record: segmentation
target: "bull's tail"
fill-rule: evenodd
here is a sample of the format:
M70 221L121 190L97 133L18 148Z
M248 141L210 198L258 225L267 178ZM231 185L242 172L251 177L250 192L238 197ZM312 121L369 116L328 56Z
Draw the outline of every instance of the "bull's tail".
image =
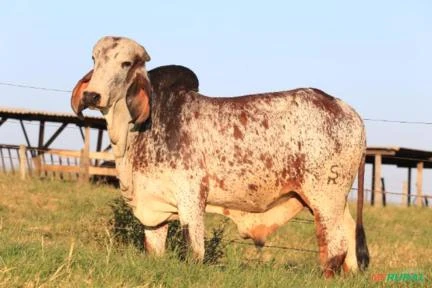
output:
M370 259L369 253L366 241L366 237L363 225L363 214L364 192L364 183L365 161L365 154L363 154L358 173L358 191L357 208L356 231L356 250L357 262L360 270L364 271L368 267Z

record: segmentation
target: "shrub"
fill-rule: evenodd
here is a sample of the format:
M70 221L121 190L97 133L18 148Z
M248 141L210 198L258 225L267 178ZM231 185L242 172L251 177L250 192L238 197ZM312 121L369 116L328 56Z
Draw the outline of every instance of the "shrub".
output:
M137 218L133 215L133 211L127 204L123 198L119 197L114 200L110 204L113 214L109 224L116 243L122 245L126 245L131 244L141 251L144 250L145 237L144 230L145 226L141 224ZM205 237L205 252L204 263L213 264L217 263L223 258L225 245L223 243L223 239L226 222L223 222L221 226L212 230L212 236L209 238ZM187 260L188 246L184 236L183 230L179 221L173 221L169 223L167 242L167 249L174 252L180 260Z
M110 227L116 243L121 244L131 244L137 248L142 251L144 250L144 227L134 215L132 210L130 206L126 203L122 196L113 200L110 204L113 213L112 218L109 222Z

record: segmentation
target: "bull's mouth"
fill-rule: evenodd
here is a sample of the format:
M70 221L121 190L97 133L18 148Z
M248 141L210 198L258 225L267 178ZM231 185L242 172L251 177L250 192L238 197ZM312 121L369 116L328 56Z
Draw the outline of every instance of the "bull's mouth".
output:
M85 107L89 109L89 110L96 111L100 111L102 115L106 115L110 109L112 105L108 106L91 105L87 106L89 107Z
M102 106L96 105L89 105L87 108L91 110L102 110L107 108Z
M109 107L105 107L97 105L93 105L93 104L91 105L80 105L80 106L76 112L77 117L82 120L84 119L83 111L87 109L95 111L99 111L104 115L108 113Z
M99 100L95 103L91 101L85 100L81 102L79 108L78 106L77 116L82 119L84 117L82 112L87 109L94 111L100 111L102 115L106 115L112 108L116 106L116 104L123 98L115 99L110 98L105 105L102 104L100 100Z

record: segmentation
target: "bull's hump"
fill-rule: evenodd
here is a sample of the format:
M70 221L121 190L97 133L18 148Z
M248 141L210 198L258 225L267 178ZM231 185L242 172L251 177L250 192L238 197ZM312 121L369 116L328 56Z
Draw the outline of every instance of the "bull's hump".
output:
M254 99L258 98L272 98L287 97L311 95L320 95L329 99L330 100L336 100L339 98L334 97L319 89L310 87L312 88L298 88L290 90L286 90L266 92L262 93L247 94L235 96L207 96L194 92L189 92L195 94L200 96L198 97L203 97L217 101L245 101Z
M216 106L224 110L231 111L248 110L255 111L259 113L271 113L286 112L290 110L305 109L312 108L328 115L333 118L344 118L346 113L350 114L349 107L345 104L341 100L330 95L321 90L314 88L299 88L293 90L281 91L246 95L231 97L209 97L196 92L189 92L191 102L200 103L199 107L212 106ZM197 98L201 100L196 102Z
M319 89L313 88L298 88L291 90L270 92L244 95L230 97L206 96L196 92L191 91L188 93L192 96L192 100L198 98L214 104L222 105L237 104L247 104L249 103L254 104L257 102L263 102L269 104L276 101L293 101L297 100L312 101L316 104L322 106L338 105L339 99L332 96Z

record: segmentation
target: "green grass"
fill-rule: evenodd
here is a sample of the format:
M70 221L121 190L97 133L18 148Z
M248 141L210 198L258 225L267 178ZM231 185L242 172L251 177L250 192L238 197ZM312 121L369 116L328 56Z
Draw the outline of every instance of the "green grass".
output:
M54 180L34 180L21 181L17 177L0 174L0 287L146 287L366 287L390 284L385 282L376 283L371 280L375 273L422 273L426 279L423 283L404 282L403 285L431 287L432 272L432 238L431 209L388 207L380 209L368 207L364 211L369 247L372 259L370 269L364 274L340 276L328 281L322 278L316 253L289 249L264 248L260 253L253 246L228 242L236 239L244 244L252 242L240 239L233 224L220 216L210 215L205 219L209 238L213 229L224 225L224 255L217 264L195 264L179 260L174 251L159 260L145 255L134 246L115 243L110 224L114 214L109 204L120 195L116 189L101 185L82 185ZM313 224L292 221L280 229L266 244L270 245L311 250L317 250ZM298 218L312 219L305 210Z

